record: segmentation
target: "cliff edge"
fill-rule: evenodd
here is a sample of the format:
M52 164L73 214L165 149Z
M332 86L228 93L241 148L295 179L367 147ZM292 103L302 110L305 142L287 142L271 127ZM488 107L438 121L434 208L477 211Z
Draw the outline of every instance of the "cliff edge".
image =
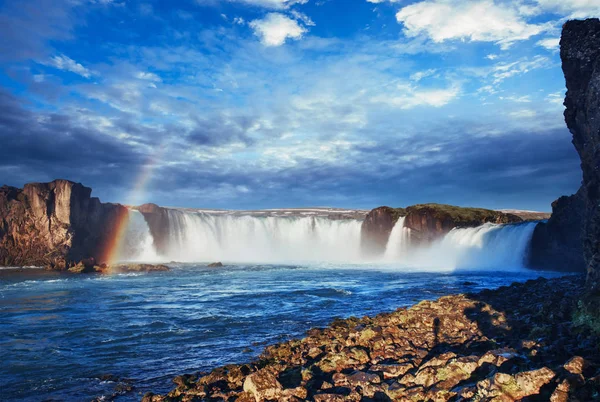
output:
M596 294L600 289L600 212L600 19L594 18L581 21L569 21L564 25L560 45L560 53L567 89L565 103L566 109L564 113L566 123L573 136L573 143L580 157L583 174L583 186L585 194L584 223L582 236L584 257L587 268L587 288Z
M116 225L127 213L127 208L117 204L101 203L99 199L91 196L91 189L79 183L60 179L47 183L27 183L23 189L7 186L0 187L0 265L9 266L41 266L58 270L63 270L73 266L82 260L91 258L102 263L104 249L115 232Z

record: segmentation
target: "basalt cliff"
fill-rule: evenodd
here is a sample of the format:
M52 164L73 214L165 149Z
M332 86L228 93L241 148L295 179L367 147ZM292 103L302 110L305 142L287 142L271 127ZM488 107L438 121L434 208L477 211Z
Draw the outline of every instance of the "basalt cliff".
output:
M566 110L564 114L566 123L573 136L573 143L580 157L583 175L582 192L584 194L582 240L584 258L587 269L587 286L590 293L598 294L600 290L600 133L600 20L596 18L582 21L569 21L564 25L560 43L561 49L560 53L567 89L565 101Z
M91 189L80 184L65 180L56 180L49 183L28 183L22 189L6 186L0 187L0 265L9 266L43 266L58 270L68 269L83 260L102 261L104 252L109 240L113 237L118 223L127 213L127 208L117 204L101 203L98 198L91 197Z

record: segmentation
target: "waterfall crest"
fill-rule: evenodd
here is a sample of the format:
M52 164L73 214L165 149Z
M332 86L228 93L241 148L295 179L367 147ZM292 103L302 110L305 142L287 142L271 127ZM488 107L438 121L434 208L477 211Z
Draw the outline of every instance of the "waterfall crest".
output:
M390 234L384 254L375 262L361 253L361 221L356 219L332 219L324 216L288 215L272 216L215 212L166 209L166 225L163 229L167 235L161 238L161 253L157 254L152 234L144 217L139 211L131 210L127 230L119 254L120 261L162 262L167 261L190 262L208 262L217 261L251 263L291 263L314 262L337 263L382 263L400 265L409 269L425 270L492 269L510 270L523 268L527 250L536 222L509 225L486 224L472 228L456 228L431 244L421 245L411 242L411 230L405 226L405 217L399 219Z
M360 259L360 242L361 220L336 220L320 217L271 217L218 215L199 212L185 212L177 210L168 210L169 232L167 259L186 262L220 260L238 262L287 262L320 261L331 262L356 261Z

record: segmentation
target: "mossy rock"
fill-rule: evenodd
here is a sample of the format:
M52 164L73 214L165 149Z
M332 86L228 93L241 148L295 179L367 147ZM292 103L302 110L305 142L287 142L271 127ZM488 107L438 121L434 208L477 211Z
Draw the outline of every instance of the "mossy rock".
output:
M487 209L480 208L462 207L444 204L428 203L430 204L419 204L407 207L405 210L407 214L424 215L428 215L435 219L442 221L452 221L457 226L471 226L475 224L480 224L488 222L497 223L514 223L523 222L522 218L515 215Z

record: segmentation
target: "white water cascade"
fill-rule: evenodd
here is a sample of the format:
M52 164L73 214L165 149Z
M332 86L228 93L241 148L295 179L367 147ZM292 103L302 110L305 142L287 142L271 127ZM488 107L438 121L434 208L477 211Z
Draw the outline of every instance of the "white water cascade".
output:
M156 252L153 238L145 218L139 211L130 210L129 222L119 254L119 261L163 262L169 261L188 262L211 262L216 261L250 263L293 263L314 262L337 263L381 263L399 265L408 269L440 271L462 269L488 269L517 270L523 268L527 251L536 223L509 224L505 225L485 224L478 227L454 229L443 237L427 245L412 244L410 229L405 227L405 218L400 218L392 230L384 254L378 260L368 259L361 251L361 221L356 219L332 219L322 216L289 215L270 216L258 213L243 215L225 212L209 212L166 209L168 226L165 231L169 236L162 241L161 255Z
M154 247L154 240L144 216L137 210L130 209L128 215L128 221L126 230L118 250L117 255L119 261L137 261L148 262L155 261L159 259Z
M165 259L186 262L209 261L251 262L297 262L312 261L327 262L358 261L360 257L360 243L361 221L348 219L344 220L334 220L322 217L299 216L285 217L264 217L248 215L242 216L196 212L185 212L177 210L168 210L169 232L168 251Z
M400 218L394 227L389 239L385 254L385 262L399 262L412 268L437 270L476 269L489 269L518 270L524 268L527 250L536 225L535 222L505 225L488 223L472 228L455 228L443 237L428 245L422 246L415 246L410 244L410 229L404 227L404 219Z
M386 247L384 257L385 261L400 261L404 259L409 255L410 249L410 229L404 226L405 217L400 217L394 226L390 234Z

